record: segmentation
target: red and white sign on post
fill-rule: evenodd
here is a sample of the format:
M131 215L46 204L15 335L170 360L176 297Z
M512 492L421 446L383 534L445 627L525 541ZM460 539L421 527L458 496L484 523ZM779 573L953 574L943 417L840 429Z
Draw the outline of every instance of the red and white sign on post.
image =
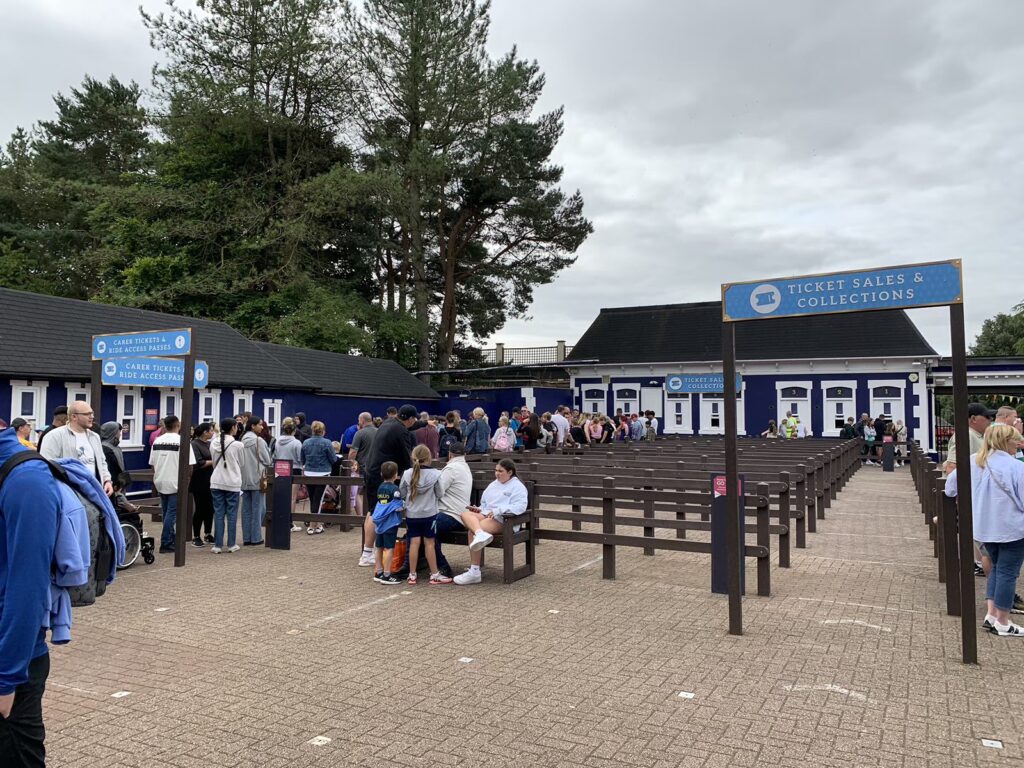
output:
M725 475L715 475L712 479L712 484L713 498L717 498L724 497L727 492L727 479ZM741 499L743 495L743 478L738 478L738 495Z

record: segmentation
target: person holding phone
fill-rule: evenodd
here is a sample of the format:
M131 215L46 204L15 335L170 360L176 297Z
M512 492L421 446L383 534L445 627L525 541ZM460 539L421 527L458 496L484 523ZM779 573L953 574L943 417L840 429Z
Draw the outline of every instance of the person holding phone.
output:
M454 582L459 585L476 584L482 582L481 563L481 550L493 541L494 534L502 533L504 518L521 514L526 511L528 504L528 491L517 476L515 462L508 458L502 458L495 464L495 479L484 491L479 506L468 506L462 516L462 520L468 531L471 565L467 571L454 578Z

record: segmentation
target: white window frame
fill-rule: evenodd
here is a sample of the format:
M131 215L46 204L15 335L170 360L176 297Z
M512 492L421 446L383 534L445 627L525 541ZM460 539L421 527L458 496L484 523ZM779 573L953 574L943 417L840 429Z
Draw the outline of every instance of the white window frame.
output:
M813 408L812 396L813 388L813 381L787 381L776 381L777 403L777 423L782 433L782 421L785 417L785 412L791 410L790 405L794 402L793 398L782 399L782 391L789 388L798 387L805 389L807 394L805 399L797 399L798 403L806 403L807 409L806 415L798 410L797 414L809 434L812 428Z
M10 384L12 393L10 422L19 417L24 418L32 425L33 433L47 422L45 417L47 412L46 394L48 385L48 381L34 380L12 380ZM33 396L33 410L25 412L21 412L21 395L30 392Z
M839 437L842 428L834 428L829 426L833 418L831 406L835 403L851 404L850 411L843 414L844 420L850 416L854 416L854 423L860 420L856 407L858 384L857 380L822 380L819 385L822 392L823 414L823 437ZM853 394L851 398L827 398L827 390L837 387L850 388Z
M209 390L202 390L199 394L199 422L209 421L214 424L219 424L220 418L220 403L221 389L213 389ZM211 404L209 410L205 409L207 403Z
M241 390L235 389L233 393L232 401L233 415L253 411L252 402L253 404L253 390ZM244 407L239 407L240 401Z
M160 420L169 415L174 415L182 419L182 400L181 391L177 389L167 388L160 388L160 395L159 416ZM166 407L168 398L173 398L173 409L168 413Z
M66 383L67 401L69 404L77 400L85 402L87 404L91 405L91 388L88 384Z
M120 445L123 449L143 449L146 437L144 430L144 408L141 388L135 387L117 387L117 421L123 425L127 423L131 425L129 438L122 437ZM133 395L135 400L134 407L134 414L126 417L125 410L125 399L126 395ZM134 435L138 438L133 440L130 435Z
M903 379L889 379L885 380L871 380L867 381L869 402L869 415L873 422L879 411L885 412L885 404L894 404L890 413L886 414L891 422L902 420L906 424L908 420L906 414L906 393L907 381ZM874 393L875 387L889 387L899 389L900 393L899 398L884 398L876 399Z
M282 408L282 399L263 399L263 417L267 424L270 435L274 438L278 437L278 433L280 425Z

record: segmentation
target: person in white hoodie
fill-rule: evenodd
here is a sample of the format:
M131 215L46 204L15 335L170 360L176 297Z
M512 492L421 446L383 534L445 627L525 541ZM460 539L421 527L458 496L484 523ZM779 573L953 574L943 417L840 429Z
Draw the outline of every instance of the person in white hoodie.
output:
M220 423L220 434L211 442L211 452L214 463L210 484L214 507L214 545L210 550L215 554L221 553L224 540L225 517L227 524L227 536L228 552L237 552L240 548L236 543L238 502L242 487L242 464L245 448L235 437L237 430L237 424L233 418L225 418Z
M264 543L262 529L266 512L266 498L260 485L267 469L272 464L267 442L260 436L263 428L260 417L250 416L247 421L245 432L240 439L245 450L242 456L242 528L244 545L259 545Z

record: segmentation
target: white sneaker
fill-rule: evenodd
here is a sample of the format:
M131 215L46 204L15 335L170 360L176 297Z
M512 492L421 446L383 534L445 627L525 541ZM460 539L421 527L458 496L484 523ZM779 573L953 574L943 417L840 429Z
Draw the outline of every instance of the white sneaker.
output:
M297 525L293 525L291 528L292 533L293 532L299 532L303 530L301 526Z
M375 566L375 559L373 554L363 552L358 562L358 566L363 567Z
M482 575L480 571L467 570L465 573L455 576L453 580L456 585L468 585L481 583L482 579Z
M476 551L485 547L493 541L493 535L483 530L478 530L469 546L471 551Z
M1024 628L1012 622L1004 626L998 623L994 623L994 628L995 634L1001 637L1024 637Z
M220 554L223 550L219 547L215 546L210 549L210 553L216 554Z
M240 550L240 546L236 544L228 548L227 552L232 553L236 552Z
M315 528L311 527L310 527L306 529L306 533L309 535L314 535L316 532Z

